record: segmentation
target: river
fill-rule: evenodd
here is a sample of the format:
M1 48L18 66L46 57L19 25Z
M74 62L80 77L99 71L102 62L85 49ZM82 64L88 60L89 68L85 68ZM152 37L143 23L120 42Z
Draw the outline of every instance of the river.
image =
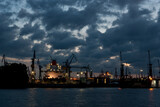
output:
M26 89L0 89L0 107L160 107L160 89L130 89L110 88L61 88L30 88Z

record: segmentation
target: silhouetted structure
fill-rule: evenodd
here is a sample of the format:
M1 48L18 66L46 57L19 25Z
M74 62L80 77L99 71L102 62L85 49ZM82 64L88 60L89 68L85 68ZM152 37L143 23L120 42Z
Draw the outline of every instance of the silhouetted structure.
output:
M77 62L77 59L75 55L76 54L73 54L66 60L65 65L66 69L66 73L68 73L68 76L70 80L70 76L71 70L70 72L71 66L70 65L72 62L74 58Z
M3 54L2 61L3 64L6 65L9 63L6 61L5 54Z
M159 78L160 76L160 62L158 58L157 62L158 60L158 64L159 74Z
M118 76L117 73L117 68L115 68L115 76L116 80Z
M120 51L120 79L124 79L124 66L122 62L122 53Z
M148 55L149 65L148 63L149 71L149 76L152 77L152 66L150 58L150 51L148 49Z
M0 88L27 88L29 77L28 79L27 69L26 65L19 63L21 64L13 63L12 64L8 64L0 67Z
M36 76L35 69L35 65L36 53L34 49L33 58L30 60L32 60L31 69L32 69L31 74L31 80L35 80L35 74Z
M38 58L37 62L39 69L39 78L41 81L42 77L41 75L42 71L42 65L41 67L40 62Z

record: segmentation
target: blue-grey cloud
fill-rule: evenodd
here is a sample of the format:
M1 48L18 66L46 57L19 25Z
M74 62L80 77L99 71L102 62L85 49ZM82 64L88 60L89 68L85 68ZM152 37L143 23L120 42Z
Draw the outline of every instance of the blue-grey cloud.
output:
M16 6L14 5L21 2L19 0L15 0L10 3L6 0L4 0L0 6L3 12L0 11L0 24L1 22L0 31L0 45L1 49L0 54L6 53L10 56L15 57L31 57L32 51L36 49L39 57L41 57L47 60L49 55L56 57L59 62L63 62L68 57L64 55L70 55L77 46L79 46L79 52L75 52L79 60L82 65L91 64L95 71L99 71L103 69L107 70L106 66L119 67L119 60L117 56L115 59L110 59L111 56L115 56L119 55L119 51L123 51L123 56L124 62L130 63L136 67L147 66L147 50L151 50L152 60L154 62L156 58L159 58L160 48L159 50L160 36L160 18L159 11L157 19L153 19L152 16L153 10L145 8L144 9L146 0L91 0L93 1L81 0L25 0L24 7ZM84 31L81 35L79 32L86 26L87 26L86 32L87 36L85 36L83 41ZM106 33L102 33L99 29L101 23L104 29L106 29ZM111 25L111 28L108 22L112 21L112 17L116 17ZM34 43L36 39L40 43ZM49 50L46 45L51 46ZM24 36L29 36L28 38L24 38ZM109 62L105 62L108 58ZM77 36L82 37L77 39ZM144 8L140 7L144 5ZM7 7L4 9L2 8Z

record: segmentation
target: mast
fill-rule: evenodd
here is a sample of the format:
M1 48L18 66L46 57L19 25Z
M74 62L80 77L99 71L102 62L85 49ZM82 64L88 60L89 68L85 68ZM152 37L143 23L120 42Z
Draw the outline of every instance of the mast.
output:
M35 65L36 53L34 49L33 58L31 58L32 62L31 67L32 71L31 72L31 77L33 81L35 78Z
M157 62L158 60L158 64L159 74L160 77L160 62L158 58Z
M41 75L42 69L41 71L42 67L40 64L40 62L38 58L37 62L39 69L39 80L43 79L42 78Z
M116 80L118 75L117 74L117 68L115 68L115 76Z
M120 50L120 79L124 79L124 66L122 62L122 54Z
M125 73L127 79L128 75L128 68L126 66L126 75Z
M148 50L148 57L149 65L148 63L149 71L149 77L152 77L152 66L150 56L150 50Z

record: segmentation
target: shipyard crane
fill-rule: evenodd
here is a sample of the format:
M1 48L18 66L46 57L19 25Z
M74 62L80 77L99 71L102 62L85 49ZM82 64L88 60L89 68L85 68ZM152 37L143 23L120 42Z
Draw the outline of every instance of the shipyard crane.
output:
M36 53L34 49L33 58L31 58L32 62L31 67L32 70L31 75L32 80L36 79L35 78L35 74L36 76L35 71L35 65Z
M120 50L120 78L123 79L124 79L124 65L122 61L122 54Z
M42 79L41 74L42 70L40 69L44 68L40 65L40 62L38 58L37 62L39 69L39 80L41 80Z
M115 76L116 80L118 76L117 73L117 68L115 68Z
M35 65L36 53L34 49L33 58L31 58L32 62L31 66L33 73L34 71L34 67L35 69L34 65Z
M88 65L87 67L89 68L87 68L89 72L90 76L91 79L93 75L93 71L89 64ZM87 72L87 74L88 74L88 73Z
M51 62L54 61L56 60L51 57L53 56L50 56Z
M75 55L76 54L73 54L66 60L65 65L66 69L66 73L68 73L68 76L70 80L70 76L71 70L70 72L71 67L72 66L70 66L73 60L75 59L77 62L77 59Z
M88 79L88 71L90 73L90 77L92 77L92 71L90 65L86 65L88 66L71 66L71 68L76 68L85 69L86 70L85 75L86 79Z

